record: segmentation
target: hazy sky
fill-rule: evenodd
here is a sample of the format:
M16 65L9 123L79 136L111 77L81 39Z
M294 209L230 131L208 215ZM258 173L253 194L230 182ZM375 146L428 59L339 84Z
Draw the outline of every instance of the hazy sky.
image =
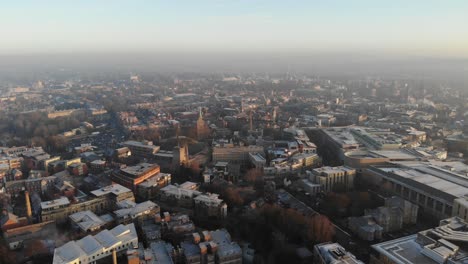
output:
M0 54L98 52L256 52L261 51L280 52L373 52L389 54L407 54L443 57L468 57L468 0L394 0L390 1L370 0L308 0L304 1L288 0L207 0L167 1L147 0L70 0L44 1L0 0Z

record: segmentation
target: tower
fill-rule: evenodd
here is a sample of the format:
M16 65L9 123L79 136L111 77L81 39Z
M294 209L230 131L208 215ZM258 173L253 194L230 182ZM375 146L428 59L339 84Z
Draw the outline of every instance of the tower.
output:
M196 125L197 139L200 140L205 139L207 138L209 133L207 124L206 123L203 119L203 116L202 109L200 106L199 111L199 116Z
M252 110L250 110L249 115L249 127L250 131L253 131L253 121L252 114Z
M30 192L26 191L24 192L25 196L26 209L27 213L26 211L28 221L31 222L32 220L32 212L30 200L29 193Z

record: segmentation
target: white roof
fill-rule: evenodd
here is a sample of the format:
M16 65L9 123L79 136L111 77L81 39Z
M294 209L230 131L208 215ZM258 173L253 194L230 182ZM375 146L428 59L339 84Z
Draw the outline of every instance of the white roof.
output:
M138 238L134 224L132 223L128 225L120 225L111 230L104 230L94 236L89 235L77 241L71 241L55 249L53 261L54 264L58 264L74 262L79 260L79 258L86 258L91 255L93 255L97 252L103 252L107 250L129 242L138 242Z
M112 193L116 195L118 195L122 193L130 192L131 190L119 184L113 184L108 186L92 191L91 193L96 196L100 196L107 195L107 194Z
M61 198L49 201L41 202L41 208L43 209L52 208L57 206L61 206L70 204L70 202L68 198L66 197L61 197Z
M69 216L70 219L79 226L82 230L86 231L94 228L99 227L105 224L105 222L98 216L92 212L88 210L86 211L81 211L73 214Z

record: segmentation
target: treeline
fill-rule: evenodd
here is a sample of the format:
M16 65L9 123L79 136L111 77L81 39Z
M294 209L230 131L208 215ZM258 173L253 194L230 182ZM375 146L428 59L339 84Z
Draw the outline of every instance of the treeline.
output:
M8 144L12 146L25 145L30 145L41 146L48 150L61 151L65 148L66 139L58 134L79 127L81 122L85 120L85 115L73 115L69 117L61 117L53 119L49 119L46 112L33 112L35 113L19 114L6 121L7 125L2 127L1 134L10 134L14 136L14 139Z

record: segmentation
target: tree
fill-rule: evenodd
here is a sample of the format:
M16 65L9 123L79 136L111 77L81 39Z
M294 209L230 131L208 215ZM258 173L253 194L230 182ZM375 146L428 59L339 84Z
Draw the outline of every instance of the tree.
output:
M225 197L226 201L229 205L238 206L240 206L244 204L244 201L240 194L238 189L236 188L235 190L233 187L229 187L227 188L226 188L223 196Z
M244 178L247 182L253 183L261 180L263 175L262 171L257 168L251 168L245 173Z

